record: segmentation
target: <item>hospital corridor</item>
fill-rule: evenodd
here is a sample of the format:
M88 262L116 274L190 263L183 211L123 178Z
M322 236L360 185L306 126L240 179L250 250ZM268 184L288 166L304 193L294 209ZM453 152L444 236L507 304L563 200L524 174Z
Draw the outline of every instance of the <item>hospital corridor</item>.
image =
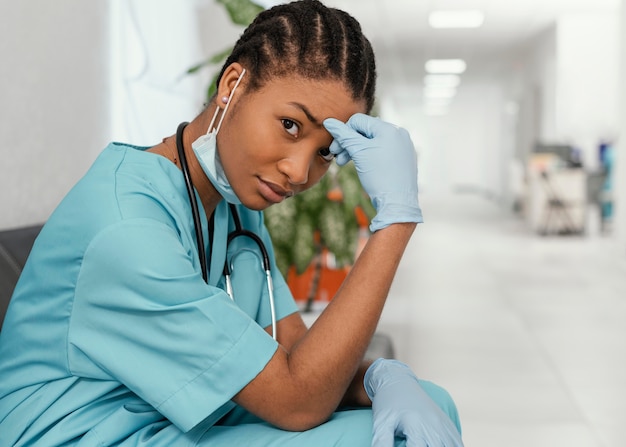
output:
M422 198L425 223L419 226L400 268L379 327L393 338L397 356L409 363L422 378L431 378L448 389L457 401L463 425L465 445L487 447L567 446L572 447L618 447L624 445L623 427L626 414L626 259L611 239L574 237L538 237L521 221L483 197L465 194L441 197L424 194Z
M390 339L394 357L408 364L418 377L446 388L457 404L466 447L626 447L626 11L626 0L322 0L323 5L344 10L357 20L375 55L366 72L352 77L368 81L372 117L363 118L407 135L403 159L394 140L377 148L393 149L373 162L382 190L410 171L410 187L383 196L409 197L410 220L403 215L387 224L417 222L420 205L424 220L413 234L393 282L376 332ZM268 300L248 305L257 331L298 310L290 293L276 269L266 274L247 258L272 246L276 260L286 247L312 256L299 266L295 256L276 266L311 271L331 248L322 246L322 230L330 228L350 256L329 254L341 282L354 259L353 239L363 246L371 234L353 210L367 210L371 200L360 188L355 168L352 193L360 200L346 201L338 173L344 150L332 153L331 133L320 132L328 115L359 111L340 107L343 90L328 89L324 76L285 88L291 72L272 81L258 111L240 99L261 77L246 68L228 93L211 96L211 87L222 64L245 29L237 17L287 2L279 0L95 0L32 0L24 2L0 2L0 59L0 95L0 237L0 319L3 315L24 262L19 256L2 264L14 245L24 249L70 191L98 160L114 165L112 142L120 142L132 157L146 155L130 149L140 145L167 157L150 168L179 185L173 201L189 236L181 250L179 239L156 236L159 256L136 250L146 260L196 269L213 282L210 290L220 296L221 267L235 250L250 275L261 279L257 288L244 272L237 280L256 291L236 294L256 299L267 291ZM318 183L329 189L313 198L324 204L274 219L295 239L275 238L270 220L250 211L297 202L305 193L277 168L285 156L274 151L306 140L290 132L304 129L313 121L319 136L311 160L325 160L318 171L301 163L302 175L331 172ZM227 142L219 147L207 122L198 140L209 144L207 171L185 153L184 130L198 132L201 126L183 126L214 106L225 126L221 137L244 155L229 160L252 198L235 213L220 198L239 199L220 161ZM200 183L223 209L218 224L192 206L195 187L182 169L188 157L205 174ZM228 222L241 214L244 230L253 225L265 239L259 248L229 248ZM344 221L321 228L299 217L308 213L317 216L330 201ZM317 349L339 346L355 333L342 325L352 307L343 306L338 333L328 330L336 343L310 344ZM81 210L102 202L92 198L76 202L77 217L105 222ZM229 396L216 398L218 410L257 375L250 374ZM162 234L155 224L152 233L143 227L127 240ZM292 92L286 110L263 115ZM238 315L243 306L235 298L226 311ZM213 259L214 237L225 246ZM314 304L323 309L336 289ZM346 364L347 347L332 365ZM187 261L176 265L168 247ZM320 313L302 313L310 325ZM164 338L181 331L158 328ZM351 319L380 307L363 307ZM325 106L299 98L309 94ZM39 313L60 324L46 308ZM275 307L272 284L278 284L277 303ZM262 179L260 165L273 175ZM45 326L46 319L23 318ZM55 354L45 341L38 348ZM158 359L178 364L169 354ZM155 215L171 208L157 205ZM142 341L152 337L137 329ZM269 140L270 129L276 130L276 140ZM124 263L107 263L124 271ZM341 49L341 54L368 55ZM244 11L228 10L230 2ZM101 270L91 278L97 286ZM135 257L119 255L128 264ZM134 277L123 284L141 284Z

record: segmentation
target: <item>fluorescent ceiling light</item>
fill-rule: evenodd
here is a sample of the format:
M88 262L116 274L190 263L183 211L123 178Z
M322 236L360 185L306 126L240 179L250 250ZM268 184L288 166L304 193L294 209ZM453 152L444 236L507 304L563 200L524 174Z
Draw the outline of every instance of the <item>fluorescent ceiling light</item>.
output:
M424 98L453 98L456 94L456 89L452 87L428 86L424 87Z
M484 12L477 10L440 10L431 12L428 19L429 23L432 28L477 28L483 25L484 19Z
M439 106L425 105L423 109L423 113L428 116L440 116L445 115L447 114L449 110L447 106Z
M424 99L424 106L428 107L433 106L446 106L450 105L452 101L452 97L427 97L425 98Z
M424 77L424 85L429 86L435 86L458 87L460 84L460 76L453 74L429 74Z
M463 73L466 69L466 64L464 60L460 59L430 59L425 64L425 69L427 73L434 74L459 74Z

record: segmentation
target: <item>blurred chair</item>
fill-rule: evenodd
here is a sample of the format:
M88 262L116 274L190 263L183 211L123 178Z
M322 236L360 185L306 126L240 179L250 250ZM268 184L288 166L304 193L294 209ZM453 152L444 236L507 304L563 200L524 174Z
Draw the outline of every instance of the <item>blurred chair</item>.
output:
M540 234L545 235L552 233L563 235L578 234L584 232L584 225L576 225L572 216L571 210L581 205L579 200L565 200L552 183L550 176L547 171L541 171L541 177L546 196L542 221L539 231Z

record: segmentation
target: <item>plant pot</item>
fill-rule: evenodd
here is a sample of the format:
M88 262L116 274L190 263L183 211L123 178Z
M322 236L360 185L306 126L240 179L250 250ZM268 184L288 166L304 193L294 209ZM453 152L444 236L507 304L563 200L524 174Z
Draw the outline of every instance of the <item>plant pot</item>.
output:
M320 308L325 306L332 298L336 293L346 277L350 269L346 267L338 269L322 265L320 270L317 288L314 292L313 297L313 304L309 303L308 307ZM316 266L314 262L301 274L297 274L294 265L289 270L287 278L287 283L296 301L301 304L301 308L307 307L307 303L311 294L314 281Z

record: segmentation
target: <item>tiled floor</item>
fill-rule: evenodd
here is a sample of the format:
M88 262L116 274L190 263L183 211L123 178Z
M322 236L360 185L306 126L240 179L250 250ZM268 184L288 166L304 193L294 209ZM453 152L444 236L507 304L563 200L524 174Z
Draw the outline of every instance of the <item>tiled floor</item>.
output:
M543 237L533 234L522 221L480 197L464 195L443 198L424 195L421 200L427 222L418 228L403 260L378 330L392 336L397 357L409 363L421 377L435 381L450 391L460 409L466 446L495 447L563 446L574 447L620 447L626 444L626 250L620 250L615 242L606 237Z

